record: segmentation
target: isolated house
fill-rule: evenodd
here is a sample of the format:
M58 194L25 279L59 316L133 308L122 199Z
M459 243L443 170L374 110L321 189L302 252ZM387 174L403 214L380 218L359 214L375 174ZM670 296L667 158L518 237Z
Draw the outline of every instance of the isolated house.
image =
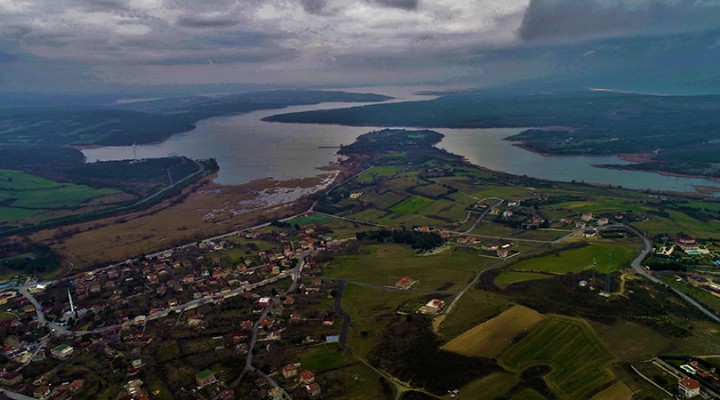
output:
M682 396L686 398L691 398L700 395L700 384L697 380L687 377L685 377L679 381L678 388Z

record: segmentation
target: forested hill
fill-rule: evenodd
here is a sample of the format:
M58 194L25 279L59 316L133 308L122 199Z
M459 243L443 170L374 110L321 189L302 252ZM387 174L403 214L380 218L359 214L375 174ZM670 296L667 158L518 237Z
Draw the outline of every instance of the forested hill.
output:
M110 106L0 107L0 146L19 145L126 145L158 142L176 133L193 129L195 122L210 117L243 113L263 109L277 109L295 105L305 105L326 102L373 102L387 100L391 97L372 94L309 90L281 90L218 96L199 96L172 98Z

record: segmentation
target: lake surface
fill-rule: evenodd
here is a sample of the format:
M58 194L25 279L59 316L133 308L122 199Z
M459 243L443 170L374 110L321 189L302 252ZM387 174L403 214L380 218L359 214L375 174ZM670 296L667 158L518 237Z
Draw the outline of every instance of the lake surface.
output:
M260 121L263 117L280 113L347 107L362 105L357 103L325 103L317 105L288 107L284 109L258 111L240 115L212 118L198 122L194 131L174 135L162 143L136 146L137 158L151 158L181 155L193 158L215 158L221 167L216 183L227 185L243 183L268 177L282 180L315 176L322 173L318 168L339 160L336 147L352 143L356 137L369 131L382 128L327 125L274 123ZM588 156L548 157L524 150L503 139L523 129L434 129L446 135L438 147L463 156L473 163L490 169L559 181L583 181L589 183L620 185L627 188L669 191L694 191L696 186L712 186L720 188L720 184L709 179L667 176L648 172L615 170L592 167L597 164L629 164L615 156L592 157ZM113 146L83 150L88 162L129 159L133 159L133 148L129 146ZM397 97L396 101L420 100L432 98L411 94L423 88L366 88L358 91L378 93Z

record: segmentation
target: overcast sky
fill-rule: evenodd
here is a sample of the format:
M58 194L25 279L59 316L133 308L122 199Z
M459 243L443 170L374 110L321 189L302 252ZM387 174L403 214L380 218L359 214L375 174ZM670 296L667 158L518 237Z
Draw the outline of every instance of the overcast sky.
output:
M655 45L665 40L668 46L688 46L667 41L668 35L702 33L717 29L720 18L720 0L0 0L0 90L66 90L116 86L237 83L312 85L403 84L408 83L471 84L532 78L568 71L568 65L588 65L588 59L599 51L598 40L628 40L635 47L638 41L656 37ZM708 45L702 44L700 52L718 53L720 36ZM607 56L596 64L608 63ZM561 52L573 48L572 54Z

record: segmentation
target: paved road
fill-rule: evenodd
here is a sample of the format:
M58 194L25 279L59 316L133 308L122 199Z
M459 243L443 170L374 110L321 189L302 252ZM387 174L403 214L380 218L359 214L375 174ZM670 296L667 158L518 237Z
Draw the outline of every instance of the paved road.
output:
M491 207L487 207L479 216L475 222L469 229L464 232L460 233L463 234L468 234L473 231L486 215L494 208L500 207L504 201L503 199L497 199L499 200L495 205Z
M631 265L638 273L649 280L669 288L677 295L685 301L700 311L712 320L720 324L720 318L716 314L709 310L687 295L674 287L668 285L654 276L642 266L642 262L645 258L653 249L652 241L639 231L631 226L626 227L643 240L644 247L640 254L632 261Z
M292 277L293 282L284 293L273 298L271 304L262 311L253 328L252 336L249 344L247 357L244 370L237 379L227 386L225 389L235 387L240 383L247 373L257 373L267 380L272 386L281 389L285 398L291 400L291 395L283 388L270 376L257 369L253 364L254 352L258 339L258 334L260 326L260 321L269 315L272 311L276 302L278 302L281 296L284 296L295 291L297 287L305 262L305 258L311 254L310 250L300 254L298 263L290 273L286 273L283 277ZM218 395L211 400L216 400L220 397Z
M23 395L23 394L18 393L10 391L0 388L0 394L2 394L12 399L21 400L35 400L35 398Z

